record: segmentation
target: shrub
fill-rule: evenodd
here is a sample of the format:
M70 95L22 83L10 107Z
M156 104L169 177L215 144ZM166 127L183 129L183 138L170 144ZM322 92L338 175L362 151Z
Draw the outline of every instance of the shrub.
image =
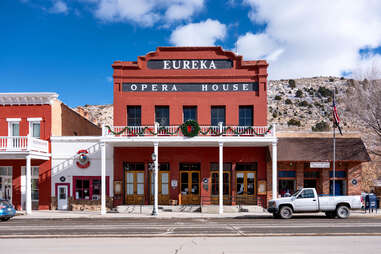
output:
M299 120L291 119L287 122L288 126L292 126L290 125L295 126L296 126L300 127L301 125L300 121Z
M329 124L324 121L322 121L317 123L316 122L315 126L313 126L311 127L313 132L318 132L329 131L330 129Z
M334 82L336 80L334 78L330 77L329 80L329 82Z
M317 93L324 97L331 97L333 96L333 92L331 90L324 87L320 86L317 92L319 92Z
M301 107L305 107L309 106L309 103L308 102L304 100L305 101L299 102L298 106L299 105Z
M303 97L303 93L302 90L298 89L296 92L296 95L295 96L299 98Z
M340 80L344 80L346 78L342 77L341 76Z
M285 104L292 104L292 101L290 99L286 99L285 102Z
M289 87L293 89L294 88L296 87L296 83L295 80L291 79L287 82L289 83Z
M281 100L281 96L277 95L276 95L274 99L277 100Z
M277 116L277 112L273 112L272 116L274 117L272 118L276 118Z

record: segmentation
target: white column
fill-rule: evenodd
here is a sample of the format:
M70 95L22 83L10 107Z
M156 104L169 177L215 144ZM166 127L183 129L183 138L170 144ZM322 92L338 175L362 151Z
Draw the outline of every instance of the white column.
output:
M153 215L158 215L158 185L159 169L158 160L159 162L158 146L158 142L155 142L154 145L154 153L156 156L155 155L154 166L154 204Z
M106 209L106 146L105 142L100 144L101 148L101 214L104 215L105 215L107 210Z
M27 156L26 157L26 212L28 215L32 213L32 203L31 182L31 156L29 155Z
M273 142L272 145L272 189L273 199L277 198L277 142Z
M219 142L219 214L223 214L223 142Z

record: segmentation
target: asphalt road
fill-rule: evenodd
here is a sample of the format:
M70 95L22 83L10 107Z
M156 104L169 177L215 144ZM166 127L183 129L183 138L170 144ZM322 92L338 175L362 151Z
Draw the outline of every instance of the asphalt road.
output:
M335 219L328 219L324 217L316 216L299 216L289 220L274 219L269 217L260 217L262 218L240 216L233 218L187 218L183 219L145 218L103 218L51 219L20 219L16 218L9 221L0 223L0 238L43 238L66 237L186 237L209 236L222 236L220 237L237 236L247 237L254 236L297 236L345 236L349 235L356 236L381 236L381 220L377 217L351 217L345 220Z
M381 253L381 237L377 236L300 236L298 237L218 237L154 238L68 238L64 239L60 238L42 239L0 239L0 245L4 253L10 254L17 253L40 254L65 254L70 253L93 254L117 253L162 254L201 254L205 253L212 254L250 254L254 253L267 254L273 253L280 254L302 254L306 253L311 254L345 254L356 253L377 254Z

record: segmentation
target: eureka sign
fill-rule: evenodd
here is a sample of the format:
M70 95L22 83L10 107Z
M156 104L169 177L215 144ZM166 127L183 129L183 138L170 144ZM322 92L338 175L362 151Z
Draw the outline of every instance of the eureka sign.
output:
M124 92L249 92L258 91L258 85L257 81L252 83L123 83L122 90Z
M211 59L207 60L193 59L187 60L150 60L147 62L147 66L149 69L153 69L176 70L203 70L224 69L229 69L233 67L233 64L231 60L215 59L216 60Z

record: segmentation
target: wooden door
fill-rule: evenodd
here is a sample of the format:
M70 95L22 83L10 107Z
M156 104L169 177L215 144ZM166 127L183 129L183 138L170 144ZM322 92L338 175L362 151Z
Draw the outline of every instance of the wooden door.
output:
M186 205L199 205L200 203L200 172L198 171L180 171L180 182L181 200L181 204Z
M126 182L126 196L125 201L126 199L126 204L144 204L144 184L145 186L144 179L144 172L142 171L126 171L126 178L125 176Z
M159 188L158 195L158 201L160 205L169 205L169 172L159 172L158 185L158 190ZM154 179L153 174L151 171L150 178L151 185L150 190L150 199L152 205L154 202Z
M223 202L226 206L231 204L231 175L230 171L223 171ZM214 170L211 174L211 179L212 183L211 188L212 186L211 195L211 203L214 204L219 204L219 172Z
M236 183L237 187L236 190L236 194L237 204L255 205L257 204L256 185L256 172L254 171L237 171L236 174Z

